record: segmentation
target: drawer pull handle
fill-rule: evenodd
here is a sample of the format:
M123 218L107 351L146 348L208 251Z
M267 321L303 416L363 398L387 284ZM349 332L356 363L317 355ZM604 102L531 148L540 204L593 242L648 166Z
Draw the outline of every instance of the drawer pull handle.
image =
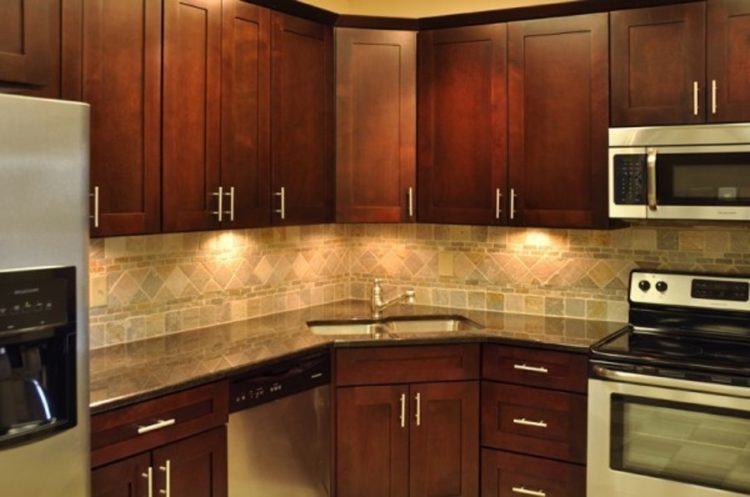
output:
M513 369L524 371L537 373L544 374L548 374L549 370L544 367L538 367L530 366L526 364L515 364Z
M533 427L540 428L547 428L548 424L544 421L531 421L524 418L517 418L513 420L514 425L515 424Z
M139 435L147 433L165 428L173 425L176 423L176 419L172 418L167 420L160 420L154 424L143 426L139 426L137 432Z
M546 497L546 493L540 490L530 490L523 487L513 487L512 489L513 493L537 497Z

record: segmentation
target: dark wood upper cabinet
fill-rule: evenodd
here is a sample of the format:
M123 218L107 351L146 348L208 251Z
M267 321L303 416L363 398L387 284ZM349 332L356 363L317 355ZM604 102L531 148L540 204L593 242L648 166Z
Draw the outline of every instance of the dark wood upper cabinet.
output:
M196 436L170 444L153 451L154 475L154 495L163 495L160 490L166 489L168 484L171 488L171 495L186 497L227 497L227 440L226 427L221 427Z
M719 122L750 121L750 2L746 0L709 0L707 12L707 85L709 97L707 106L709 122Z
M336 206L336 219L340 222L411 222L416 218L416 33L407 31L385 31L362 29L338 28L336 32L337 89L336 176L337 191Z
M519 22L509 24L509 140L510 144L509 187L511 223L516 225L576 228L606 227L607 223L607 202L606 191L608 128L608 46L607 13Z
M338 389L336 405L336 497L363 497L374 496L405 497L409 496L409 425L406 410L409 394L409 386L368 386L343 388Z
M91 475L92 497L146 497L150 495L148 485L148 478L143 476L148 474L148 470L151 465L150 453L144 453L93 470Z
M701 123L705 121L706 84L705 29L706 4L702 2L611 12L611 44L612 126L630 126ZM727 50L725 44L717 50Z
M218 191L220 184L220 92L222 8L221 0L164 0L163 123L162 136L163 142L162 177L163 231L186 231L218 228Z
M230 212L228 216L221 216L226 227L249 227L264 226L270 224L270 13L267 9L239 0L225 0L223 4L222 59L222 146L221 183L226 191L225 200L234 202L234 212Z
M507 155L506 26L502 24L419 32L418 90L418 199L418 218L420 222L467 224L498 224L505 221L507 212L502 206L506 189L507 175Z
M273 199L273 222L277 224L306 224L328 222L333 219L333 50L332 27L279 13L273 12L271 16L271 50L271 160Z
M479 387L477 382L437 383L412 385L410 389L412 399L410 467L410 497L478 497L479 490Z
M92 202L91 211L95 216L91 225L91 236L107 236L158 232L160 228L161 124L161 2L157 0L120 0L116 2L103 2L99 0L78 0L76 9L69 8L64 20L65 46L74 51L76 63L64 64L64 79L69 83L63 93L64 98L83 101L91 105L90 157Z
M43 87L49 85L53 79L53 59L53 48L60 43L56 38L59 34L59 26L55 28L56 23L59 23L59 0L5 0L2 5L2 13L0 17L0 87L21 85L26 86Z

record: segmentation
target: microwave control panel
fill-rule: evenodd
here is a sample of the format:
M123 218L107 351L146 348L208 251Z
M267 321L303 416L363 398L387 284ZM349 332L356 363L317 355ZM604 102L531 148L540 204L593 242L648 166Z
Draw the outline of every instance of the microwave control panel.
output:
M646 174L646 161L647 159L645 155L617 155L614 159L614 200L616 205L645 205L647 200L646 185L647 185Z

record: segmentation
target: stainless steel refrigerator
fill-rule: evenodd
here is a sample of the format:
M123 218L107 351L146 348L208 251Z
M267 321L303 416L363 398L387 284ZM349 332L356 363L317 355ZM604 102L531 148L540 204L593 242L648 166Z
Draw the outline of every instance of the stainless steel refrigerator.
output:
M84 104L0 94L0 494L4 497L85 497L89 495L88 336L88 243L89 107Z

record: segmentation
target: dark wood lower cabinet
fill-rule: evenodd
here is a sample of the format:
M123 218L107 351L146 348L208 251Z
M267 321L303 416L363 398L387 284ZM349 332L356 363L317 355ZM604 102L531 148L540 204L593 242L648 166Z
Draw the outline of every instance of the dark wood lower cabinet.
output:
M170 444L153 451L153 459L155 475L154 482L156 495L160 495L160 489L166 489L169 483L171 490L171 495L183 497L227 497L227 442L226 427L222 427Z
M409 393L408 386L368 386L364 387L339 388L337 392L336 481L336 497L408 497L409 476L409 426L406 417L406 404Z
M582 497L586 496L585 479L585 467L581 466L490 450L482 450L482 497L517 497L521 495L545 495L551 497Z
M474 497L478 495L479 481L478 469L479 465L478 441L479 437L479 387L477 381L456 383L436 383L411 385L411 394L414 405L412 410L410 464L410 497Z
M151 464L150 453L144 453L92 470L92 497L147 497L149 493L148 471Z
M227 443L226 426L214 429L114 463L94 469L92 473L92 497L146 497L152 495L171 495L183 497L227 497ZM149 469L152 476L149 482Z

